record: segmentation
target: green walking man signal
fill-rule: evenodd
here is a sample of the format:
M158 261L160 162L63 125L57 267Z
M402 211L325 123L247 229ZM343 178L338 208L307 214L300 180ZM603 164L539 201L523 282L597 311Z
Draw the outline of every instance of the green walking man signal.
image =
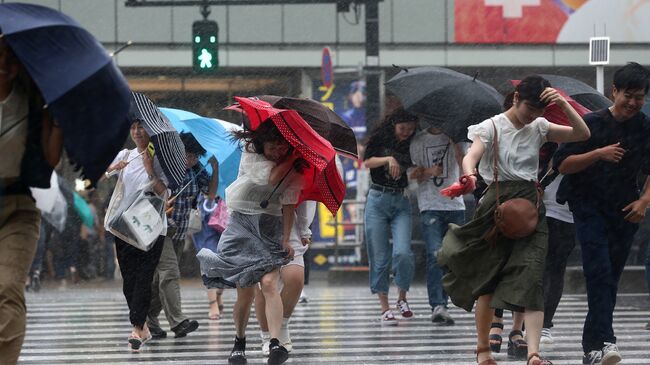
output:
M202 21L195 21L192 26L192 59L193 69L195 73L208 74L215 73L219 67L218 50L218 23L208 20Z

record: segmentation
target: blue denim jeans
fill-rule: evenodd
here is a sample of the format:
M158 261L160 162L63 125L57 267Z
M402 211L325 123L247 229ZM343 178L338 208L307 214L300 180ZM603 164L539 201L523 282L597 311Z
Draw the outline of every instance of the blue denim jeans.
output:
M460 210L449 211L435 210L428 210L420 212L420 217L422 229L422 235L425 242L426 258L427 287L429 303L432 308L439 305L447 305L448 301L448 297L446 293L443 289L441 280L444 273L437 263L437 258L436 253L441 247L443 238L447 232L449 223L463 225L465 218L464 211Z
M373 294L379 293L388 295L389 287L389 276L392 262L392 268L395 274L394 279L398 288L408 291L414 274L415 263L413 253L411 249L411 207L408 199L401 193L380 192L371 188L368 194L364 216L365 232L370 270L370 288ZM393 240L392 251L389 242L389 233L392 233Z
M588 311L583 330L582 346L585 353L595 350L599 350L604 346L604 342L616 343L613 328L613 318L619 281L629 254L633 239L639 225L625 221L622 214L616 210L595 207L581 200L580 204L571 204L577 237L582 249L582 255L583 269L586 282L588 305Z

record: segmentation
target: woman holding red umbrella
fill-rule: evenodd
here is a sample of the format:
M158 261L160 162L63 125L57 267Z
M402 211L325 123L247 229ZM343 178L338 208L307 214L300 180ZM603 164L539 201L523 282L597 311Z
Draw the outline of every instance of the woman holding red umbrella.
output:
M235 132L235 137L244 143L238 179L226 189L227 204L230 214L230 221L219 242L216 253L203 248L198 255L206 284L210 288L237 287L237 299L233 311L236 330L235 344L229 358L229 364L243 364L247 362L245 353L246 343L245 332L255 294L255 285L259 284L266 301L266 311L271 339L269 349L270 353L268 364L283 364L288 358L288 352L278 341L283 315L282 301L277 286L280 268L292 259L293 253L289 240L294 220L294 212L302 186L302 176L293 172L281 183L282 178L291 170L301 171L304 162L285 139L274 123L269 120L262 123L257 129Z

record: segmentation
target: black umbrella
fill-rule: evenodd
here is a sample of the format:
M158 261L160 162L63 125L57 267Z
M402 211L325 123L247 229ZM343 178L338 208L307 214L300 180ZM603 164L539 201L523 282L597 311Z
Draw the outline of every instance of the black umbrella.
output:
M297 98L269 95L259 95L254 98L267 102L277 109L283 109L294 110L320 135L329 141L337 152L346 156L358 159L357 142L353 131L347 123L333 111L321 103L311 99L305 98ZM238 104L234 104L224 109L229 110L234 110L242 112L242 107ZM249 120L244 120L245 125L249 130L252 127L248 125Z
M169 186L172 190L181 185L186 173L186 160L184 146L180 138L178 133L167 118L163 115L155 104L142 93L132 92L133 99L129 114L130 120L141 120L143 126L150 138L155 150L154 156L158 161L168 181Z
M502 112L502 106L503 96L491 86L467 75L445 68L432 66L405 69L386 83L387 89L398 97L407 111L420 117L431 126L437 127L441 129L456 142L466 140L468 126L475 124Z
M570 77L565 76L542 74L541 76L548 80L554 88L560 89L570 96L576 101L588 109L594 111L606 108L612 105L612 102L606 97L595 89L583 82Z

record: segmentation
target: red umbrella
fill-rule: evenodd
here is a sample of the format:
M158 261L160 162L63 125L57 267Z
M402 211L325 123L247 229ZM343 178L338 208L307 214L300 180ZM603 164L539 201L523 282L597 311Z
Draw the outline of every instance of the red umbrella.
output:
M549 121L553 123L566 126L571 125L561 108L555 103L550 103L545 109L543 116L545 118ZM560 89L556 88L559 94L563 96L567 101L578 113L581 117L590 112L591 110L582 105L569 96L567 93ZM514 87L519 84L521 80L510 80Z
M298 203L307 200L312 200L322 202L334 216L338 210L345 195L345 186L335 164L335 157L336 153L331 144L312 129L296 111L292 110L274 108L270 103L261 100L241 97L235 97L241 107L246 113L250 122L251 130L257 129L261 124L270 120L276 125L283 136L302 156L312 166L303 172L305 182Z

